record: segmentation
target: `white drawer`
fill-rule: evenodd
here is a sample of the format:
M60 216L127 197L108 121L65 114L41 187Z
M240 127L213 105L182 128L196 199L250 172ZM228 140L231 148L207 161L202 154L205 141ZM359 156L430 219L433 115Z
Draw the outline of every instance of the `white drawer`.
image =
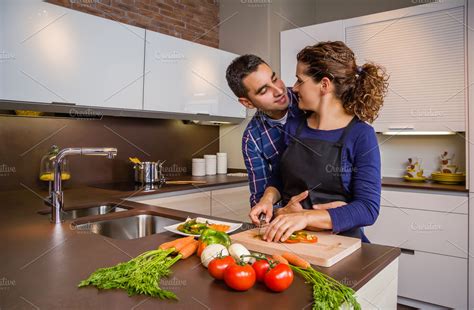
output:
M401 208L414 209L437 211L442 212L468 214L468 193L439 192L437 191L430 192L417 190L395 190L383 188L381 194L381 206L392 206Z
M366 235L372 243L394 246L397 247L467 258L468 240L468 216L463 214L447 213L408 209L382 206L377 220L374 225L365 228Z
M210 192L200 192L198 193L188 194L168 197L160 198L148 199L139 200L138 202L161 207L190 212L206 215L211 215Z
M399 280L398 295L404 297L457 309L467 309L467 286L468 280L467 273L468 271L466 259L452 257L415 251L413 255L404 253L400 256L399 273Z
M225 217L233 219L241 218L243 214L248 214L250 211L250 207L249 198L250 194L248 186L240 186L242 187L231 188L219 190L215 190L211 192L211 215L219 217Z

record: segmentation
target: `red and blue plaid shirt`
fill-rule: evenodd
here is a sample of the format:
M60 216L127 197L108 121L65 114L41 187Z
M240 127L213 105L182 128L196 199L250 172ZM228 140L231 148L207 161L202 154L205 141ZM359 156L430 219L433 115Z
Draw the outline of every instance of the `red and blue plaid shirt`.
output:
M243 134L242 141L242 150L245 164L247 169L250 189L250 205L252 207L259 202L271 177L271 171L278 165L281 154L285 147L283 139L283 125L273 121L262 111L257 111L247 126ZM301 115L302 111L298 109L298 101L297 97L291 88L287 88L289 103L287 120Z

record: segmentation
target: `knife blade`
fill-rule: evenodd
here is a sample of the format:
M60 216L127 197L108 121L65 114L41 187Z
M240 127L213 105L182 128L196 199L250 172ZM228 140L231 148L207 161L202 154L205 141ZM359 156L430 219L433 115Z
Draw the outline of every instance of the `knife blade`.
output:
M266 215L263 213L262 212L259 216L258 234L261 238L262 234L262 229L266 223Z

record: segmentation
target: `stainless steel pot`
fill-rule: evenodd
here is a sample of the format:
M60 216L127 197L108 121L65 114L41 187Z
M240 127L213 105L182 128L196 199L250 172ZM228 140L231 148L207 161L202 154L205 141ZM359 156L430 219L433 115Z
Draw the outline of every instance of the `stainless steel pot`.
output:
M163 183L165 180L162 170L162 166L165 161L157 161L155 162L142 162L134 165L134 174L135 182L144 184Z

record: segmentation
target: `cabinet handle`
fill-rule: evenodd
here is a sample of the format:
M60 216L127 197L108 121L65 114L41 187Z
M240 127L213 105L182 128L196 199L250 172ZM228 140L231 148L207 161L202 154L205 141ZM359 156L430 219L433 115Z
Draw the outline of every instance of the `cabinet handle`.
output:
M401 130L399 131L408 130L406 131L410 130L414 130L415 129L414 126L407 126L403 127L399 126L389 126L388 129L391 130Z
M51 102L51 104L60 105L76 105L76 103L62 102L58 102L55 101Z
M410 249L402 248L401 247L401 252L402 254L415 255L415 251Z

